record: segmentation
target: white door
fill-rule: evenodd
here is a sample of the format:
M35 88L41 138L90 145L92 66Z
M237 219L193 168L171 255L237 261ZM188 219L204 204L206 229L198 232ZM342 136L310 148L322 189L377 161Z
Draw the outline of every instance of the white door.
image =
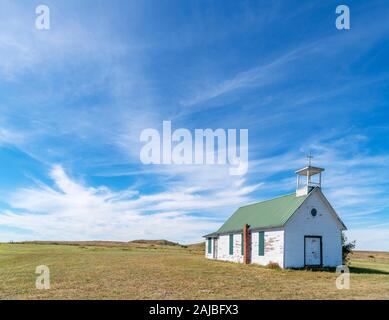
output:
M305 238L305 265L308 266L319 266L322 264L321 257L322 256L321 251L321 237L314 237L308 236L306 237Z

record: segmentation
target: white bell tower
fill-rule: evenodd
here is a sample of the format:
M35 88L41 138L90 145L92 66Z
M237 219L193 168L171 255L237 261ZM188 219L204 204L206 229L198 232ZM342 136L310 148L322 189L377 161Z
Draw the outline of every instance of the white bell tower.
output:
M303 196L308 194L313 188L317 187L321 188L321 174L325 169L317 167L311 165L312 156L311 154L307 156L308 160L308 165L305 167L296 171L297 179L296 196ZM314 175L316 179L311 179Z

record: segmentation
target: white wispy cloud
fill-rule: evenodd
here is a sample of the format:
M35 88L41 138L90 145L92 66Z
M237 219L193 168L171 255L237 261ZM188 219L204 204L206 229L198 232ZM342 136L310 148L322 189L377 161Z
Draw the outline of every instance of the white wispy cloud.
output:
M7 128L1 128L0 126L0 146L3 144L7 144L16 145L21 144L25 139L25 137L18 132L14 132L10 130Z
M79 19L73 17L74 11L72 7L53 2L49 3L52 16L50 30L40 31L34 28L35 4L31 2L24 6L19 2L4 0L0 5L0 82L13 87L17 94L10 92L0 105L0 143L9 143L43 163L54 162L71 154L76 158L80 151L89 148L103 155L102 149L110 147L117 161L131 161L139 154L137 143L140 130L152 126L155 122L154 101L149 82L143 68L144 54L141 49L149 44L133 38L137 34L129 32L124 42L110 34L109 21L102 19L97 26L84 7L77 11ZM94 17L104 15L105 11L94 7L91 13ZM89 157L88 161L100 163L108 160L101 157ZM92 98L95 100L91 105L83 100ZM69 141L66 145L52 141ZM41 149L47 149L44 156Z
M89 187L80 181L70 178L61 165L55 165L50 171L50 178L55 182L53 186L40 183L33 187L18 189L6 200L10 208L0 213L0 226L22 229L26 230L29 235L24 239L102 239L129 240L139 238L165 238L184 242L201 241L201 235L207 232L216 230L220 225L220 217L205 217L194 213L204 210L212 210L229 206L236 206L249 199L248 195L258 186L246 186L242 188L232 185L228 195L225 191L209 188L206 193L199 193L201 186L186 188L174 186L174 189L148 195L142 195L136 190L113 191L106 187ZM7 241L12 239L1 236L1 240ZM15 232L13 240L21 237Z
M255 67L238 73L230 79L225 80L220 83L210 87L211 88L202 88L195 96L181 102L182 106L192 106L234 91L246 87L259 87L277 81L280 77L284 77L286 73L286 70L280 70L288 63L299 58L308 53L308 47L304 46L300 48L292 50L286 54L266 64Z

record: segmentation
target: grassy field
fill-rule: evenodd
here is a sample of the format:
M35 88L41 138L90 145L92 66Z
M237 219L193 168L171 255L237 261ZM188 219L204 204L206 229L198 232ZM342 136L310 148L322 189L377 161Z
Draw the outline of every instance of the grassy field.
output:
M0 299L389 299L389 253L367 252L358 252L353 255L351 263L351 288L347 290L338 290L335 286L336 273L332 272L297 270L275 270L253 265L244 265L232 263L206 260L203 254L203 245L198 245L186 247L163 242L105 243L88 242L84 243L50 244L44 243L0 244ZM35 268L39 265L47 265L50 269L51 290L39 290L35 288Z

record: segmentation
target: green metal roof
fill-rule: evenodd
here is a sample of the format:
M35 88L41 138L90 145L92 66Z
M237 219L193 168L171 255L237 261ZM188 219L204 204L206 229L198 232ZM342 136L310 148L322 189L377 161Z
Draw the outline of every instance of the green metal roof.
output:
M282 227L305 200L309 195L296 197L295 193L264 201L241 207L226 221L216 233L225 233L233 231L242 230L244 225L247 224L252 228L271 228Z

